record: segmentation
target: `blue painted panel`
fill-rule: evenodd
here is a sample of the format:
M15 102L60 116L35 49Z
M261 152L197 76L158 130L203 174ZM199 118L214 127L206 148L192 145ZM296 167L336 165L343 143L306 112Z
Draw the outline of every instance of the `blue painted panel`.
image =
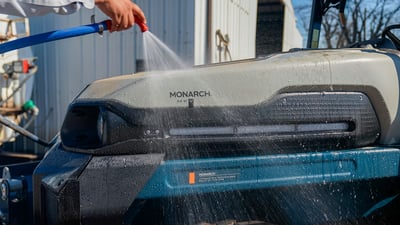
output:
M183 195L188 194L238 190L243 190L295 185L344 181L350 181L399 176L400 156L400 150L393 148L365 148L342 151L311 153L288 154L240 157L166 161L160 166L138 197L143 199L150 198ZM194 180L190 178L194 175Z

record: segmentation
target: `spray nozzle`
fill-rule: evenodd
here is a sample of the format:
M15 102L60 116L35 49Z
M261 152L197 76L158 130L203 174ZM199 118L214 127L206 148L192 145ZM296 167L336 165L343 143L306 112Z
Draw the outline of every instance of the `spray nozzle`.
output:
M135 15L134 17L135 19L135 23L138 25L142 32L145 32L149 30L147 24L145 23Z

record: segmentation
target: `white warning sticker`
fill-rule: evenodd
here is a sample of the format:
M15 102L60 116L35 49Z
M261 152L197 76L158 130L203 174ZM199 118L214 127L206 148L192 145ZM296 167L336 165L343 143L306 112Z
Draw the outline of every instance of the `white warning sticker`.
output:
M199 172L197 178L198 183L208 183L223 182L227 182L234 181L238 179L240 175L240 170L238 169L236 170L231 170L213 171L209 171Z

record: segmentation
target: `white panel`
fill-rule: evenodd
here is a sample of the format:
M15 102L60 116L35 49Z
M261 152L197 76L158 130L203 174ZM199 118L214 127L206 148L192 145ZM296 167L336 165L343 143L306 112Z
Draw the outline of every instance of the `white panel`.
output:
M211 26L212 37L211 40L211 61L215 62L244 59L249 58L255 58L255 39L256 29L257 7L257 0L219 0L217 1L212 1ZM219 29L225 41L229 39L229 43L227 46L220 43L221 38L216 34ZM228 56L230 51L231 58Z
M291 0L284 0L285 9L284 14L284 23L283 38L283 42L282 51L287 51L291 49L292 48L302 48L303 43L303 39L296 25L296 19Z

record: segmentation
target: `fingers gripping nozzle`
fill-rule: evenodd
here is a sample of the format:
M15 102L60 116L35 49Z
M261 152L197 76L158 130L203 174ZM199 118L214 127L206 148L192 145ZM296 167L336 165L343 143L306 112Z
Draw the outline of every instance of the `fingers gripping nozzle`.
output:
M138 25L142 32L145 32L149 30L149 29L146 23L145 23L141 20L135 15L134 17L135 19L135 23Z

